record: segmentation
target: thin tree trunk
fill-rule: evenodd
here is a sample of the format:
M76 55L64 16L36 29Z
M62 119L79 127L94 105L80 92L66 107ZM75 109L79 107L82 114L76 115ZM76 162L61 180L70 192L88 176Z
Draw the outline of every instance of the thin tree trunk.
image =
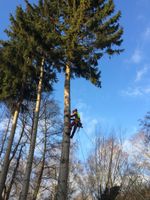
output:
M6 141L9 128L11 119L11 117L9 117L8 123L2 140L2 145L0 151L0 159L3 152L4 146Z
M15 180L16 175L20 160L22 154L22 150L24 146L25 145L22 145L19 152L18 159L17 157L17 162L12 175L11 181L7 190L6 196L4 200L8 200L9 198L13 183L14 183L14 178Z
M32 166L34 153L35 146L37 133L38 121L39 117L40 105L41 100L42 86L44 70L44 59L42 59L42 61L40 71L40 79L38 85L37 97L36 101L36 105L34 115L33 127L33 131L31 135L31 140L29 152L27 162L25 173L22 189L21 193L20 194L19 200L26 200L27 198L29 186L31 170L32 170Z
M9 167L9 159L11 151L12 145L14 138L16 127L18 119L20 108L21 102L20 102L16 105L16 109L14 113L13 119L12 126L10 134L8 141L8 145L6 150L6 154L5 155L3 164L0 176L0 199L2 199L3 188L4 190L6 180Z
M36 200L37 198L38 193L40 188L42 177L44 169L45 161L45 155L43 155L44 157L42 160L40 171L38 172L38 176L36 180L36 184L37 182L36 187L37 188L35 188L32 200Z
M37 181L36 180L37 185L36 183L36 188L35 188L32 200L36 200L37 198L37 197L40 187L41 182L44 169L45 161L46 149L47 145L45 144L47 143L46 139L47 141L46 130L45 128L45 132L44 135L45 133L44 144L43 157L40 170L38 174Z
M112 173L112 164L113 158L114 144L114 140L112 137L111 144L111 150L110 154L111 152L110 157L109 166L108 171L108 175L107 179L106 188L109 188L109 190L112 186L112 177L111 179Z
M26 125L24 121L23 123L21 133L19 134L20 136L18 141L12 153L12 155L9 160L9 164L11 162L15 155L17 151L20 144L21 140L22 139L25 128Z
M58 200L65 200L67 199L68 185L69 164L69 160L70 142L70 66L68 65L66 65L65 77L64 94L64 129L62 145L61 156L59 173L58 182L58 188L56 198Z

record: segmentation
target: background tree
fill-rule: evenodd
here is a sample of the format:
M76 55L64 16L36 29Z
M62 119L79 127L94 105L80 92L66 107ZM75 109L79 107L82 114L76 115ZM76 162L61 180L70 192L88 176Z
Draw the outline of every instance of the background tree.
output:
M52 183L56 181L57 176L56 172L58 167L60 142L60 135L62 131L62 124L60 116L59 111L58 105L56 104L54 100L46 100L42 102L40 114L39 124L37 141L35 149L35 153L33 165L32 170L32 174L30 182L30 186L29 191L28 198L34 199L36 198L45 198L50 196L52 192L51 187L52 187ZM37 196L38 193L38 197Z
M97 138L96 145L91 155L89 155L87 166L88 171L87 172L89 189L90 197L91 195L93 199L116 199L117 196L123 184L124 178L128 168L128 155L124 152L123 152L121 143L116 139L114 137L110 137L107 139L103 137L104 138ZM115 193L116 190L116 194L113 198L113 196Z
M35 192L39 186L38 197L37 195L36 199L44 199L50 197L53 193L53 185L56 185L57 173L59 164L60 152L60 139L63 127L62 124L62 117L60 114L60 110L57 103L54 99L47 99L47 96L42 102L40 111L39 126L38 125L37 141L35 147L35 152L32 169L30 183L29 188L28 199L35 199ZM7 179L5 183L4 198L13 199L11 198L18 199L22 186L23 179L25 172L26 160L28 156L28 150L30 145L31 139L31 132L33 121L34 116L33 111L35 107L35 102L33 103L31 102L28 108L28 112L20 114L18 122L18 127L16 131L16 135L15 135L10 158L11 160L8 173L7 175ZM13 155L15 149L19 139L21 130L23 127L23 123L25 119L26 125L23 135L17 150L14 156ZM24 145L21 156L19 161L17 161L19 157L19 153L21 149L22 145ZM18 162L20 163L16 168ZM45 155L45 162L44 160Z
M14 41L12 42L8 41L3 43L3 52L1 55L1 69L3 69L3 73L1 79L1 92L0 99L8 106L13 117L11 128L11 130L8 141L7 148L3 164L2 171L0 178L0 194L1 196L2 192L6 178L9 165L9 158L13 141L19 114L20 108L24 99L28 100L30 95L30 97L35 95L34 91L35 91L34 87L35 89L34 80L32 84L30 83L32 82L27 82L27 78L26 80L27 75L34 73L34 71L30 70L26 72L24 72L25 68L30 68L31 63L27 63L23 56L25 52L22 52L22 47L20 43L20 45Z
M19 111L21 103L22 102L24 98L22 96L25 94L30 93L29 97L30 96L30 101L32 97L34 99L36 98L32 95L34 90L35 91L36 91L38 80L42 78L41 77L38 66L39 60L39 59L42 60L44 55L41 53L41 49L38 45L39 40L34 40L34 37L30 37L28 33L24 31L25 30L21 27L26 27L24 22L25 18L25 16L28 20L32 20L31 16L27 18L27 17L21 8L22 7L18 7L16 11L16 20L12 15L11 18L11 30L7 31L7 33L13 42L8 42L6 45L6 42L2 42L5 46L6 51L9 47L9 56L13 56L14 54L14 64L17 70L18 65L19 65L21 69L18 76L22 73L24 78L24 80L21 75L17 81L16 75L15 73L14 79L11 78L8 83L6 87L4 87L6 82L5 77L7 77L8 76L6 74L11 74L9 78L13 76L12 71L11 73L12 68L10 63L9 62L11 69L8 73L8 68L4 71L7 72L2 74L4 78L3 79L2 89L4 94L3 94L2 98L8 98L6 95L11 96L7 94L8 89L10 89L10 80L13 81L16 77L17 87L15 84L14 88L16 87L23 93L25 93L21 96L17 96L16 94L17 98L21 98L21 100L18 105L17 110L15 116L14 127L13 125L12 132L10 142L8 146L11 147L16 127ZM50 63L52 63L53 62L48 59L46 61L46 67L42 70L43 74L47 74L44 77L43 88L41 85L41 90L45 88L45 91L50 91L52 88L52 82L56 80L55 74L50 68ZM21 48L20 53L19 55L16 56L12 50L14 50L12 46L8 45L8 43L9 43L13 43L16 48L17 54L18 52L18 47ZM6 172L1 174L2 185L4 186L4 181L5 183L7 171L8 169L4 167L4 168ZM6 57L4 53L3 54L3 58L2 65L4 65L4 58L6 64L7 62L8 57L7 52L6 52L7 57ZM7 162L8 162L10 151L10 148L8 148L9 151L8 151L6 159L4 163L5 167ZM35 127L34 129L36 133L36 131L38 117L36 117ZM21 63L15 63L17 59L17 56L19 56ZM32 23L30 30L32 29L33 30L36 25ZM19 88L19 84L23 84L24 83L23 88L21 88ZM29 85L28 90L30 87L30 91L27 91L27 84ZM14 94L15 90L15 88L12 92L12 96ZM39 28L43 27L43 23L38 29ZM33 19L37 19L37 16ZM39 38L42 39L46 39L44 38ZM23 89L26 88L26 91ZM44 64L42 64L43 68ZM27 44L27 49L26 47Z
M2 105L1 110L1 117L2 115L0 122L0 128L1 126L0 135L0 142L1 140L0 147L0 158L4 157L3 156L4 150L7 142L9 129L10 129L11 120L11 116L9 110L5 107L7 106Z
M147 112L147 113L144 118L145 119L140 120L141 131L144 133L146 142L149 143L150 139L150 112Z

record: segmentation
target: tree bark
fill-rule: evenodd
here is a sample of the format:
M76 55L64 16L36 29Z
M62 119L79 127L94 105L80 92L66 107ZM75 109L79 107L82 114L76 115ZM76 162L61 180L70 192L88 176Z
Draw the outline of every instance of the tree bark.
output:
M11 118L10 116L8 122L5 133L4 134L2 141L2 145L0 151L0 159L2 155L4 149L5 143L7 139L8 132L11 120Z
M58 200L65 200L67 199L68 185L69 164L69 159L70 141L70 66L68 65L66 65L65 77L64 94L64 128L62 145L61 156L59 173L58 182L58 188L56 198Z
M16 108L14 112L12 125L10 135L8 141L8 145L6 150L6 154L5 155L3 164L2 169L0 176L0 199L2 199L3 188L4 190L6 180L9 167L9 159L10 155L13 142L16 128L17 123L20 109L21 102L18 102L16 106Z
M10 193L14 182L14 180L16 176L20 161L22 153L22 150L24 146L24 144L23 144L20 149L19 151L19 155L18 156L16 165L14 169L10 183L8 187L6 195L5 200L9 200Z
M113 159L114 147L114 140L112 137L111 142L111 147L110 158L109 162L108 175L107 179L106 188L109 188L109 190L112 186L113 188L112 181L112 177L111 179L112 173L112 163Z
M23 136L24 130L25 130L26 122L23 122L21 133L19 134L20 136L16 145L13 151L12 150L12 155L9 160L9 164L15 156L16 153L20 144L21 140Z
M37 96L35 109L34 116L33 127L33 131L31 135L31 140L29 152L27 162L25 173L24 179L23 181L22 190L20 194L19 200L26 200L27 198L29 186L30 179L30 175L32 170L32 166L34 153L35 146L37 133L38 121L39 117L40 105L41 100L42 86L44 70L44 59L42 59L42 61L40 71L40 77L38 85Z
M41 164L40 171L38 172L38 176L36 182L37 183L35 188L32 200L36 200L37 198L38 193L40 188L42 177L44 169L45 162L45 158L47 145L46 146L47 142L46 130L45 128L44 145L43 156Z

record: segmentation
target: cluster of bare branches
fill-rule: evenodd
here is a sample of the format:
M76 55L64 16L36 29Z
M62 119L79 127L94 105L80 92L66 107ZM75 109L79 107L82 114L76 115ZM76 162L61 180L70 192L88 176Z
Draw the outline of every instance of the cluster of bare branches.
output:
M71 195L70 199L79 200L132 200L130 199L139 200L149 200L150 196L150 175L149 177L150 170L149 155L148 148L145 144L145 138L141 132L137 132L135 136L125 141L115 136L104 137L104 133L100 136L96 138L95 143L85 163L81 162L75 157L71 169L70 180L74 180L70 182L70 189ZM128 150L126 146L128 142ZM114 134L117 135L118 133Z
M31 175L30 179L26 180L29 185L29 191L27 199L33 199L31 200L40 199L44 199L47 197L53 197L57 178L59 162L60 152L60 140L62 133L63 128L62 121L62 117L57 103L53 99L49 99L45 98L47 99L42 100L40 112L39 117L39 123L37 133L36 143L35 147L33 163L32 164ZM27 111L20 113L19 118L17 125L16 132L11 150L11 152L8 163L9 167L6 180L2 198L5 200L12 199L18 199L20 195L22 189L22 184L24 180L28 157L29 157L29 150L31 143L34 115L34 110L35 106L34 103L29 103ZM3 118L1 118L1 131L0 154L0 169L2 169L3 162L8 144L8 138L12 121L9 113L6 109L2 111Z
M76 155L76 150L79 148L77 143L71 143L70 169L68 199L73 200L146 200L150 199L150 164L149 160L150 156L150 149L146 139L148 134L143 131L147 128L145 127L141 129L128 141L128 151L124 146L127 141L123 141L123 140L114 136L105 137L103 132L96 138L94 144L85 162L80 161ZM26 180L29 185L29 189L27 199L31 200L46 199L54 200L56 196L58 180L61 145L61 137L63 129L62 117L57 103L52 99L46 99L48 98L42 100L41 104L35 149L33 159L30 179ZM15 135L8 164L9 168L7 175L7 179L5 183L5 187L3 191L3 200L18 199L23 188L23 183L26 171L27 162L29 155L29 149L31 144L34 116L35 103L31 103L26 107L28 108L25 112L20 112ZM11 115L5 106L3 105L1 109L1 114L0 121L1 125L0 156L0 170L1 170L10 134L12 121ZM117 133L113 135L121 135Z

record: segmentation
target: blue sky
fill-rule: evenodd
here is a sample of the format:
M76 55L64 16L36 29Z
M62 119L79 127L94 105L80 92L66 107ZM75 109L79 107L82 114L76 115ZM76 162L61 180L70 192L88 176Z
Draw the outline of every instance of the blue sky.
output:
M129 137L138 129L139 124L138 119L143 118L146 112L150 110L150 54L150 20L149 22L150 14L150 0L123 0L125 1L115 0L116 8L122 11L122 17L120 21L121 25L124 29L123 41L122 48L126 49L121 55L115 56L110 59L106 56L101 60L99 62L99 66L102 72L102 88L100 89L95 87L83 79L78 79L71 81L71 100L72 108L77 107L80 111L84 127L84 130L79 132L74 138L78 140L78 134L80 135L82 145L85 145L85 141L89 147L90 145L89 138L93 139L93 129L100 127L104 130L111 128L119 128L126 129L126 136ZM14 1L6 0L0 2L0 38L5 39L4 29L8 27L9 23L9 14L14 13L16 6L20 4L23 5L23 0L12 0ZM61 75L60 81L55 88L54 96L59 101L62 108L63 108L63 78ZM36 0L32 1L29 2L36 2Z

